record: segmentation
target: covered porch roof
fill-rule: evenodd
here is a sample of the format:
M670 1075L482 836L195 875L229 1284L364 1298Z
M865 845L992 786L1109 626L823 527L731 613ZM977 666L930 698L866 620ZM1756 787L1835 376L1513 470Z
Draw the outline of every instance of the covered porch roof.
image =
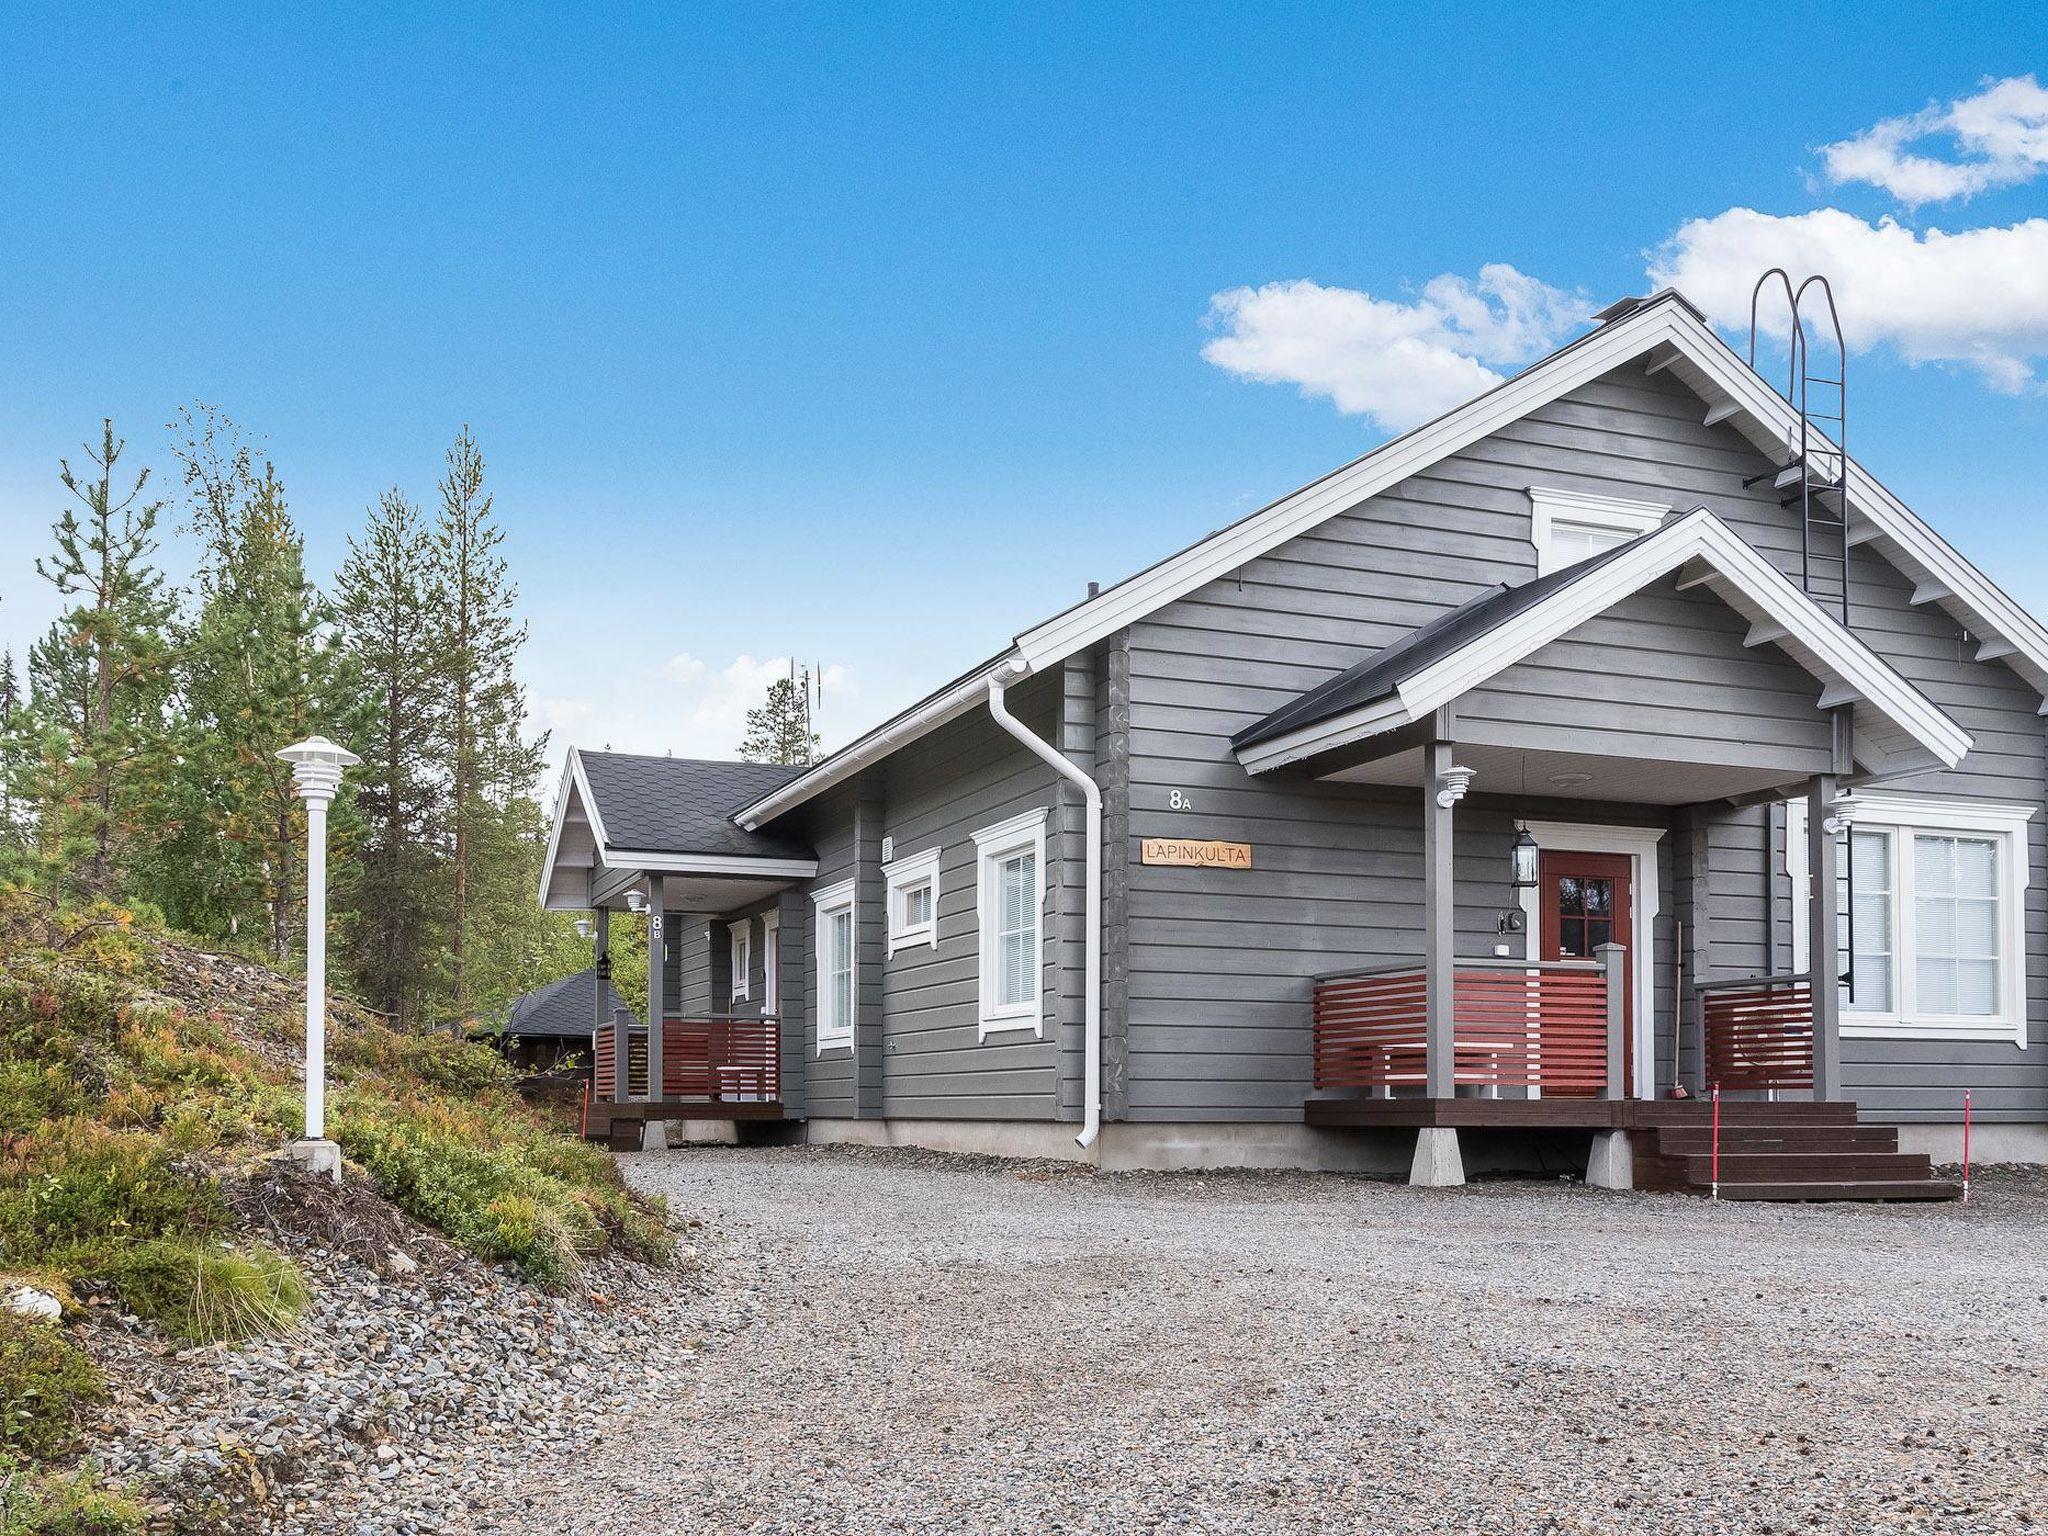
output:
M1690 735L1699 750L1682 754L1627 748L1625 730L1598 739L1562 726L1470 718L1460 707L1459 755L1488 785L1567 798L1680 803L1761 793L1821 771L1838 771L1819 728L1838 709L1847 718L1844 745L1855 766L1851 777L1865 782L1956 765L1971 745L1969 736L1924 694L1769 564L1706 507L1673 518L1628 544L1518 586L1494 588L1278 708L1232 738L1236 756L1253 775L1291 768L1323 779L1412 784L1420 771L1423 743L1436 735L1436 713L1496 683L1509 669L1659 582L1680 593L1704 589L1732 611L1735 638L1717 642L1736 656L1768 646L1790 661L1774 663L1796 682L1802 671L1814 684L1813 703L1790 705L1807 726L1796 743L1759 742L1719 729L1705 709Z
M717 913L741 906L816 874L817 861L812 849L788 835L746 831L734 822L732 813L804 771L796 767L748 762L683 759L571 749L564 769L539 892L542 905L549 910L625 909L631 891L645 892L648 875L664 876L664 903L673 910Z

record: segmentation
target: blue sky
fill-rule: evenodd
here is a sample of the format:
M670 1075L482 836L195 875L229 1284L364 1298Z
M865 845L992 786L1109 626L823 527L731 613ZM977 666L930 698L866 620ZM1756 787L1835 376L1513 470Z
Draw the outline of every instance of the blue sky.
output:
M1649 268L1728 290L1779 249L1847 271L1863 304L1854 396L1858 456L2036 611L2048 606L2048 403L2033 370L2047 361L2048 131L2034 137L2031 97L1986 87L2048 73L2048 37L2032 7L1974 7L1932 30L1901 9L1719 11L1711 34L1677 11L1460 7L1458 22L1360 7L612 8L606 18L518 7L131 8L11 7L0 29L0 642L22 649L55 612L30 564L62 499L55 464L111 412L141 461L166 465L164 423L179 402L216 400L266 439L323 576L384 486L429 498L445 443L468 421L482 441L533 633L525 673L555 743L726 752L766 659L794 654L835 668L824 723L839 738L958 671L1040 616L1345 461L1405 423L1389 359L1501 373L1569 332L1562 319L1650 285ZM1481 281L1503 264L1529 287Z

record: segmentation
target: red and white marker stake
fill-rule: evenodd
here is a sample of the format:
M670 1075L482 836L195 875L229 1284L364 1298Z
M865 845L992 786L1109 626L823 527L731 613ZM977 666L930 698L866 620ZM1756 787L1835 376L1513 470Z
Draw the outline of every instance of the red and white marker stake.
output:
M1971 1177L1971 1146L1972 1097L1970 1089L1965 1088L1963 1104L1962 1158L1962 1201L1967 1203L1970 1195Z
M1711 1183L1711 1199L1718 1202L1719 1194L1720 1121L1721 1103L1721 1086L1717 1083L1713 1086L1712 1099Z

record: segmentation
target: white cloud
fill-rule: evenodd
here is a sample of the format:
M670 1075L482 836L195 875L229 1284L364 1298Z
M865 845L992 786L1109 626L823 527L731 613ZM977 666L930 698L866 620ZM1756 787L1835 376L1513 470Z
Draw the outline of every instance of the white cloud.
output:
M2031 74L1988 83L1977 94L1883 121L1850 138L1823 146L1821 153L1827 177L1836 184L1855 182L1879 186L1910 207L2020 184L2048 172L2048 93ZM1936 139L1947 141L1948 157L1923 152Z
M1494 366L1522 363L1555 347L1583 322L1588 307L1583 295L1551 286L1497 262L1481 268L1477 282L1449 274L1432 279L1413 302L1385 300L1355 289L1326 287L1304 278L1232 289L1214 295L1208 322L1224 331L1203 346L1204 359L1245 379L1297 385L1306 398L1327 398L1343 413L1370 416L1390 430L1401 431L1433 418L1502 381Z
M1719 324L1739 334L1747 333L1751 292L1759 275L1775 264L1795 274L1826 273L1835 289L1851 349L1860 352L1888 343L1910 362L1965 365L2003 393L2020 393L2036 387L2035 364L2048 356L2048 218L1948 234L1934 228L1916 232L1887 217L1873 224L1834 208L1786 217L1739 208L1688 222L1652 256L1650 280L1678 288Z

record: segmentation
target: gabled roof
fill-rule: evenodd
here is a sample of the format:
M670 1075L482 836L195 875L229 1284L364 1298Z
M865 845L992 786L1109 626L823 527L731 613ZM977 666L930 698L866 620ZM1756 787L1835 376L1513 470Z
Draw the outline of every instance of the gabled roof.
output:
M1644 587L1678 572L1683 586L1705 586L1752 622L1750 644L1775 644L1822 682L1815 708L1850 705L1857 762L1872 778L1954 766L1971 747L1971 738L1918 689L1793 584L1710 511L1699 507L1612 551L1530 582L1485 593L1284 706L1233 739L1239 760L1251 772L1268 771L1418 721Z
M989 677L1008 667L1031 673L1045 670L1584 384L1639 358L1650 371L1668 369L1709 402L1705 419L1726 422L1781 461L1797 438L1799 418L1793 407L1739 357L1676 290L1665 290L1646 299L1624 301L1602 312L1601 324L1491 390L1018 635L1012 647L740 810L739 824L756 828L983 701ZM1871 543L1916 584L1917 594L1937 603L1982 639L1977 658L2004 661L2048 697L2048 629L1935 533L1855 460L1848 460L1846 487L1853 539Z
M596 1021L600 985L607 1018L626 1012L626 1004L609 982L600 983L595 969L586 969L527 993L513 1002L502 1031L508 1036L535 1038L586 1038L592 1034Z
M733 811L800 774L801 767L738 761L686 759L606 752L574 753L591 798L589 807L601 832L600 841L609 851L767 858L811 858L811 850L792 840L743 830L732 821Z
M722 760L683 759L571 749L565 764L541 878L542 905L568 910L590 905L590 892L570 878L557 890L556 867L636 874L641 871L766 880L808 878L817 868L814 852L795 838L744 830L733 818L738 808L802 772L800 767Z

